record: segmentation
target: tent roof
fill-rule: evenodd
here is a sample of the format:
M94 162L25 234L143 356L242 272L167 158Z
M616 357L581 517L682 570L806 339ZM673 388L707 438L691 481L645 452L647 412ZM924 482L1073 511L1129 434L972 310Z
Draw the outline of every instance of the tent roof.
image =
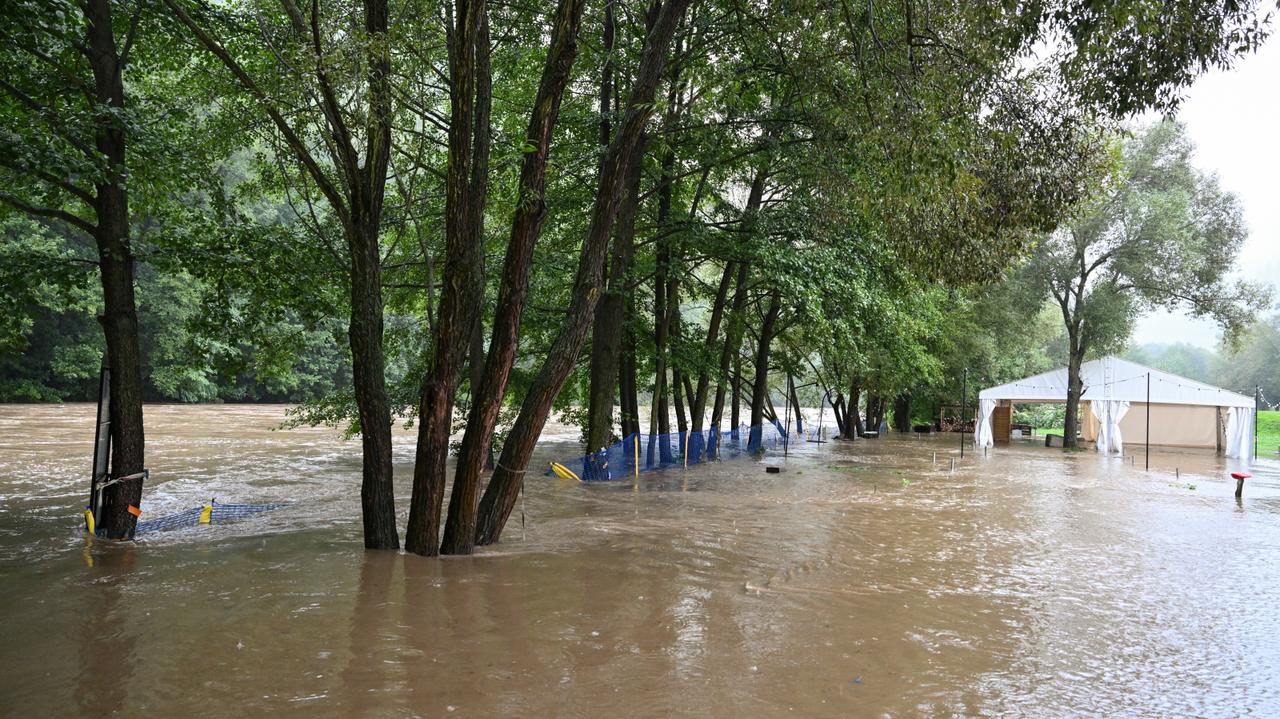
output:
M1154 404L1176 404L1233 407L1253 407L1255 399L1210 385L1115 357L1108 357L1083 363L1080 370L1084 388L1081 400L1103 399L1124 400L1141 403L1147 401L1147 378L1150 373L1150 401ZM1067 395L1067 368L1064 367L995 387L982 390L979 395L980 399L1011 400L1018 402L1065 402Z

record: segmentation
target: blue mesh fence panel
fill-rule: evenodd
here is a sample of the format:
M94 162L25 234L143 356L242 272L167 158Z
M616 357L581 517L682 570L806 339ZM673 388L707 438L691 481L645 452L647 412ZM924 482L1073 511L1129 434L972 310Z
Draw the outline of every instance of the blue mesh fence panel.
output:
M622 479L641 473L714 461L731 460L780 448L785 435L780 422L753 428L743 426L722 432L714 428L701 432L679 432L664 434L632 434L612 445L563 463L585 481L602 481ZM548 469L547 476L554 474Z
M139 534L198 525L204 505L150 520L139 522L134 533ZM214 502L210 518L212 524L231 521L287 506L287 503L242 504Z

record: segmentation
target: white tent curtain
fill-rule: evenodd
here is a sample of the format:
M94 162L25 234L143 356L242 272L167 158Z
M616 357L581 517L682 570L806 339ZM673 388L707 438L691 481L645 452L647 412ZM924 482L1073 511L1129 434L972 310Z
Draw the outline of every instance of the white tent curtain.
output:
M978 412L974 438L975 446L981 448L992 447L994 443L991 419L997 401L992 399L980 399L978 403Z
M1253 423L1254 419L1253 409L1245 407L1227 407L1226 444L1226 457L1249 461L1253 460L1254 445L1253 440L1254 430Z
M1096 445L1099 452L1108 453L1122 453L1123 449L1122 438L1119 423L1128 410L1130 403L1124 400L1092 400L1090 404L1092 413L1099 421L1099 430Z

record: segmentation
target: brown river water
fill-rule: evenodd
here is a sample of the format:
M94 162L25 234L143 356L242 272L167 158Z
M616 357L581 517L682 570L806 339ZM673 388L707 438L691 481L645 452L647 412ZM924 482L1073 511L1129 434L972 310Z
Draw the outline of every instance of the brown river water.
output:
M1065 454L1026 442L952 464L958 437L912 437L796 445L789 458L744 459L644 475L635 481L583 484L533 475L501 544L466 558L432 559L361 549L358 496L359 446L327 428L275 431L285 408L273 406L149 406L147 519L199 505L213 495L223 502L293 501L294 505L238 522L154 533L128 545L87 544L80 525L91 455L92 406L0 406L0 716L565 716L816 716L1205 717L1280 716L1280 462L1263 459L1237 503L1229 463L1208 453L1153 451L1151 471L1093 453ZM396 449L401 527L408 504L413 436L400 430ZM571 429L553 426L534 463L578 455ZM764 463L783 465L781 474L765 474Z

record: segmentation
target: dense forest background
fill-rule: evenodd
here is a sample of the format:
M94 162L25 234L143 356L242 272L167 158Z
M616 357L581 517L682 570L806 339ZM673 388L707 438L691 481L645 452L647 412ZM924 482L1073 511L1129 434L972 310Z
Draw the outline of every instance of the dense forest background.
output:
M254 340L227 340L211 310L226 303L210 299L217 289L189 274L144 264L138 280L147 401L156 402L262 402L322 405L349 385L350 364L340 315L308 323L296 318L284 318ZM31 293L24 304L11 307L0 357L0 402L95 401L103 343L96 316L102 311L99 295L87 271L74 281L50 282ZM965 366L993 384L1066 365L1066 336L1050 307L1019 306L1010 314L1024 317L1016 332L1004 333L1010 313L981 314L987 303L1014 301L1002 294L994 299L956 297L951 336L939 336L939 346L948 348L947 369L937 383L919 385L915 418L926 422L940 403L958 401L959 389L954 386ZM1127 341L1116 347L1121 356L1138 363L1247 394L1258 384L1268 406L1280 397L1280 314L1261 318L1235 347L1206 348L1181 342L1132 344ZM7 247L29 246L37 241L53 256L71 257L88 252L83 238L12 218L3 225ZM1022 418L1044 426L1061 426L1060 409ZM820 393L810 387L797 390L805 406L817 406ZM684 314L696 316L706 308L691 302ZM781 402L782 386L775 376L775 400ZM565 404L581 404L586 398L573 396Z

